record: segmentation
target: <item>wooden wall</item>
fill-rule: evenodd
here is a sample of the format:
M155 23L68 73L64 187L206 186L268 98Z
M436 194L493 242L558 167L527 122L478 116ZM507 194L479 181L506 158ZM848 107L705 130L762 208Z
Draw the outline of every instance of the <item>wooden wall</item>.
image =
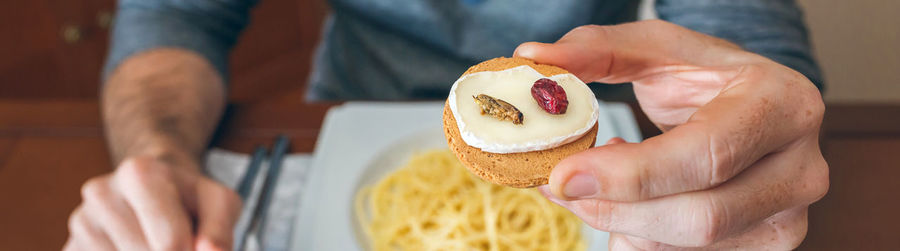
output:
M0 57L0 99L96 99L100 82L100 72L108 46L110 20L115 10L115 0L31 0L27 1L3 1L0 5ZM324 1L264 0L254 11L251 25L245 31L231 57L231 87L230 101L244 103L287 93L298 96L306 82L312 50L318 40L322 19L328 11Z

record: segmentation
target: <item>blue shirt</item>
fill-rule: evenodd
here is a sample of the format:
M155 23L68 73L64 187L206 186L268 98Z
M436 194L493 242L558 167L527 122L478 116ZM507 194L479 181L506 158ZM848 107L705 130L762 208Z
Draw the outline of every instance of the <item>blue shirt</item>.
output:
M613 0L330 0L333 11L325 23L323 38L318 47L309 81L308 98L312 100L345 100L350 99L385 100L445 98L453 81L471 65L493 57L510 56L519 44L528 41L553 42L574 27L589 24L614 24L635 20L637 1ZM227 56L248 20L254 0L120 0L112 36L112 44L104 71L106 75L124 59L140 51L161 47L177 47L195 51L209 60L223 76L227 76ZM656 0L655 7L660 18L700 32L732 41L747 50L763 55L802 73L820 87L822 82L820 71L812 56L801 10L793 0Z

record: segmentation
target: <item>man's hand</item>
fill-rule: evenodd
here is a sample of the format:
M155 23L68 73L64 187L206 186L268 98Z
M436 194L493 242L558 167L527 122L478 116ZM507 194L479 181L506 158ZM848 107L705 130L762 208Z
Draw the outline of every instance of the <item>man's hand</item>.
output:
M108 79L103 89L103 112L113 163L121 163L113 173L91 179L82 187L83 202L70 216L70 236L65 250L230 250L233 226L240 210L240 201L233 192L202 175L198 161L205 151L211 133L224 106L224 89L221 78L204 58L192 52L179 49L153 49L133 56L123 62Z
M516 55L565 68L586 82L620 83L633 81L635 94L644 112L664 133L640 143L625 143L616 138L605 145L566 158L553 169L548 186L540 188L548 198L569 209L595 228L611 232L610 249L668 249L680 247L763 249L790 249L799 245L806 236L808 205L820 199L828 189L828 168L819 149L818 134L824 108L820 94L811 82L799 73L756 54L749 53L730 43L665 22L653 20L614 26L585 26L574 29L554 44L525 43L516 50Z
M162 159L146 156L127 159L113 173L93 178L84 184L82 190L83 202L71 215L69 225L70 237L63 250L231 250L233 229L241 208L239 199L234 192L199 173L195 167L174 166L196 164L182 162L176 163L169 159Z

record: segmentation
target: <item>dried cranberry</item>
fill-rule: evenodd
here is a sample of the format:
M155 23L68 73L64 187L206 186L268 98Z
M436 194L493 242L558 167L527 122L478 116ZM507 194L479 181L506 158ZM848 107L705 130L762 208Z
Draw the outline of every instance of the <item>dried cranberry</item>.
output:
M567 111L568 102L565 90L553 80L545 78L541 78L534 83L531 89L531 93L533 97L542 108L549 113L554 114L563 114Z

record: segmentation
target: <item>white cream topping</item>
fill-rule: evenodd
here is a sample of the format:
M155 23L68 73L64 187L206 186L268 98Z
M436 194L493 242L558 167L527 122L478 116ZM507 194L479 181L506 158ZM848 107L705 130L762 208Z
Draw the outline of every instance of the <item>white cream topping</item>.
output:
M480 72L466 75L457 80L452 86L448 99L451 110L456 120L461 137L466 144L490 153L512 153L545 150L566 144L576 140L594 126L599 116L599 103L586 84L572 74L562 74L546 77L529 66L524 65L500 71L492 72ZM531 87L539 78L548 78L557 82L565 91L569 102L566 114L552 115L541 108L531 95ZM488 115L481 115L481 108L474 102L473 95L485 94L512 104L523 114L523 124L516 125L509 121L502 121Z

